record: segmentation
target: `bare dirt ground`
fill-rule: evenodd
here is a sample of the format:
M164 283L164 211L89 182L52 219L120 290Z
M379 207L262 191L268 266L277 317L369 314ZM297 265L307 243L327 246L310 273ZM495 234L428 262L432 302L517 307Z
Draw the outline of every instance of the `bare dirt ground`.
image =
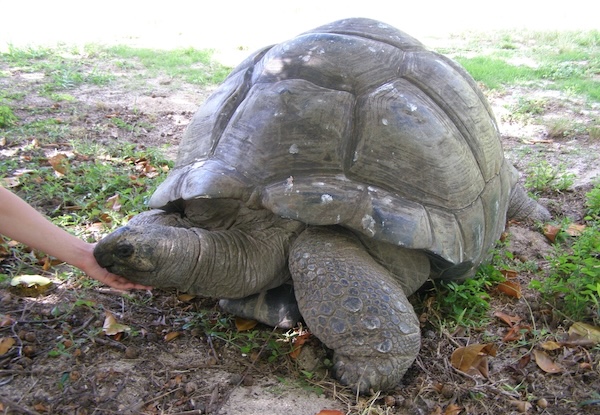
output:
M541 300L537 292L527 288L531 274L519 274L524 296L518 300L493 291L489 325L480 329L451 331L437 325L437 318L425 305L430 294L423 290L412 298L422 316L423 345L419 357L396 390L369 397L355 397L333 380L327 372L300 367L298 361L283 354L269 360L267 335L247 354L223 338L197 328L194 318L226 325L232 331L232 321L220 311L215 299L183 299L171 291L136 292L126 296L106 288L82 289L80 280L57 281L53 290L37 298L22 296L5 289L0 290L0 337L14 336L18 345L0 357L0 412L12 414L283 414L314 415L325 409L351 414L498 414L527 413L564 415L600 413L599 405L578 405L600 392L600 352L580 346L550 352L562 371L552 374L544 372L531 358L532 342L501 343L507 326L491 316L495 310L522 317L531 326L544 329L557 340L565 337L569 324ZM68 91L76 100L58 106L35 92L45 77L1 67L10 74L0 80L2 88L18 89L24 93L16 112L22 124L48 116L59 118L89 140L100 143L131 141L143 149L168 144L174 149L194 111L212 90L165 79L147 79L143 87L131 88L132 73L103 87L85 85ZM507 157L524 171L534 156L566 164L577 176L576 184L566 193L545 195L544 201L556 217L566 216L581 224L585 215L583 200L592 178L598 174L599 143L575 132L566 138L548 137L545 126L516 121L507 115L506 104L537 92L519 89L488 96L497 113ZM498 345L498 354L490 360L489 378L461 373L450 366L450 356L457 347L491 341ZM552 247L538 230L527 224L513 224L509 229L510 251L537 262L541 269L548 268L544 255ZM583 104L560 95L549 97L548 117L559 116L580 117L583 124L600 120L600 108L583 108ZM107 310L114 314L119 322L134 328L136 333L118 339L100 334ZM110 124L106 115L117 113L123 119L154 126L135 135ZM325 355L329 352L313 338L305 348L305 354ZM164 337L175 331L180 334L168 342ZM315 372L309 380L301 370ZM5 150L22 143L6 143ZM269 334L269 327L259 328ZM309 356L307 366L315 360Z

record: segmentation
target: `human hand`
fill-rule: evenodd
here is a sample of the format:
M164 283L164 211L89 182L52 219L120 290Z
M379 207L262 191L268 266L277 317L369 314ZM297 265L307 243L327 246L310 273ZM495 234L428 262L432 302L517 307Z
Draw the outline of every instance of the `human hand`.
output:
M121 276L111 273L107 270L99 265L93 255L93 250L94 244L88 244L88 252L86 252L84 263L80 267L88 276L113 288L121 290L140 289L144 289L148 290L153 288L151 287L135 283Z

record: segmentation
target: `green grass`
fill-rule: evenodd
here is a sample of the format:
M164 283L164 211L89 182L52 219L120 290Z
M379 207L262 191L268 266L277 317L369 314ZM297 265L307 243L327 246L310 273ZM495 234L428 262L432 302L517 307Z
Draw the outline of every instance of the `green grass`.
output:
M140 62L149 72L153 77L161 73L170 77L182 79L191 84L217 84L223 81L230 71L230 69L215 62L212 58L213 52L209 50L198 50L190 48L184 49L178 49L169 51L148 49L142 49L125 46L117 46L109 48L106 52L113 58L122 59L122 67L126 68L131 65L129 62L134 59Z
M565 165L554 166L545 160L533 160L526 169L526 174L525 187L534 194L547 193L559 193L568 190L573 184L576 176L572 173L567 172Z
M10 107L6 105L0 105L0 128L4 128L9 127L15 124L17 120L17 118Z
M558 313L573 321L585 321L600 326L600 182L591 191L586 194L586 204L588 211L587 224L580 236L569 236L566 232L562 232L557 239L559 242L550 258L550 268L545 278L531 281L531 286L541 292L549 303L553 305Z
M521 32L514 34L507 33L472 39L464 49L453 51L456 55L455 59L465 67L475 79L481 82L489 89L500 89L514 85L528 85L533 84L544 89L558 90L581 96L594 102L600 102L600 81L597 76L600 72L600 31L587 31L585 32ZM528 64L519 64L519 59L526 59Z

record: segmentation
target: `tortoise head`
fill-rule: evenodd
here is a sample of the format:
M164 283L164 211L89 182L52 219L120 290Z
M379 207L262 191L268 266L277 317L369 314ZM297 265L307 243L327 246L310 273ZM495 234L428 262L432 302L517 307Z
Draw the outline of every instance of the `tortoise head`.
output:
M94 256L99 264L113 273L124 277L132 281L146 285L165 288L176 286L178 282L177 275L181 274L181 266L189 259L193 257L194 247L197 243L197 236L195 243L184 236L189 230L168 226L125 226L118 229L98 242L94 250ZM185 244L186 249L181 249L180 244ZM178 251L179 255L174 257L173 253ZM182 255L188 257L191 252L190 258L183 258Z

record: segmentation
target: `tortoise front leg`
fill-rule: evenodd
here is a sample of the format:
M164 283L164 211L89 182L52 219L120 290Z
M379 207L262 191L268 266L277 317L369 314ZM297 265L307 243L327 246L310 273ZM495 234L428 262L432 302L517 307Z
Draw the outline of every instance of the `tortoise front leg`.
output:
M311 331L328 347L334 350L334 376L342 383L361 393L366 393L372 390L386 390L396 386L415 359L420 349L420 332L418 319L401 286L392 274L374 260L355 236L345 231L322 228L309 228L303 232L293 244L290 254L290 268L300 311Z

